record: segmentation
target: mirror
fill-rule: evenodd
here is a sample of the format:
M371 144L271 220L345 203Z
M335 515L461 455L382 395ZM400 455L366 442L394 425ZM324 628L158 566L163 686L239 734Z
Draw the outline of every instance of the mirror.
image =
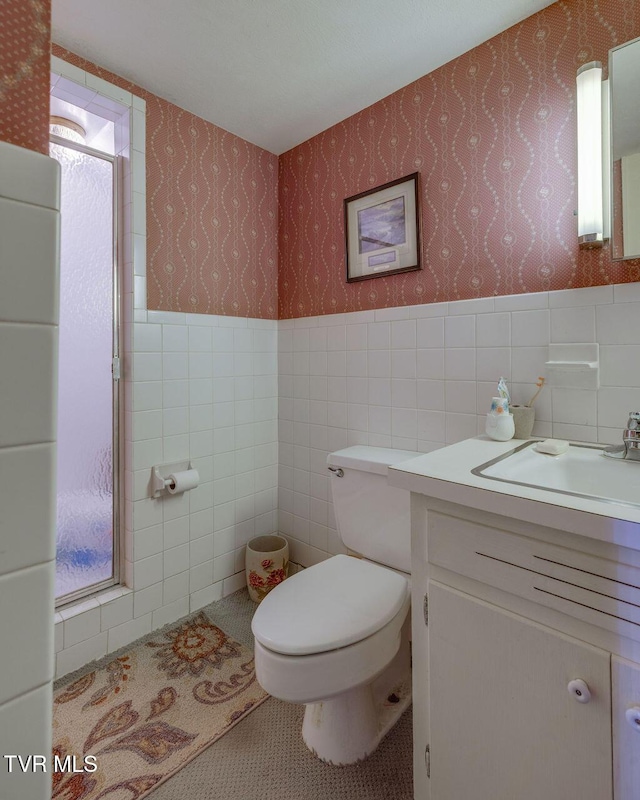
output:
M612 200L612 257L617 260L640 257L640 37L609 51L609 75L611 104Z

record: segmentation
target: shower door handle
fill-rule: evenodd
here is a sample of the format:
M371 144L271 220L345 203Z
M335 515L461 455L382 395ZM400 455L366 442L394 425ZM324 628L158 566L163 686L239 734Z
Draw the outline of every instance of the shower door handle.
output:
M121 363L119 357L116 356L112 358L112 377L114 381L121 380Z

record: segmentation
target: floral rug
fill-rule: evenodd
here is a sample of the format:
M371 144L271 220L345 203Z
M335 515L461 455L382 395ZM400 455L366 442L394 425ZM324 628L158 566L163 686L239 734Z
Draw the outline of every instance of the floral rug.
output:
M256 681L252 654L248 648L234 641L201 612L174 626L159 632L101 667L54 692L53 732L54 752L53 797L57 800L139 800L171 776L269 697Z

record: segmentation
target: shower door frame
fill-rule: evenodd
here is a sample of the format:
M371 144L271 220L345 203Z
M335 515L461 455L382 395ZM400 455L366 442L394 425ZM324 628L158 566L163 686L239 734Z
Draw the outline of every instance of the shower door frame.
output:
M112 408L113 420L112 443L112 510L113 520L112 543L112 577L67 594L55 599L56 610L68 604L90 596L120 583L121 567L121 479L122 427L120 423L121 387L122 380L121 369L121 289L119 249L119 230L120 212L119 191L120 183L119 174L121 167L122 158L64 138L50 133L49 142L90 156L99 158L112 164L112 332Z

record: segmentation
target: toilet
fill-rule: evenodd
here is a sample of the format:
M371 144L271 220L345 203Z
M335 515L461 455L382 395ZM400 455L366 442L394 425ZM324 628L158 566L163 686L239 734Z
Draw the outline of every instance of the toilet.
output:
M257 680L270 695L285 701L306 704L301 736L309 749L322 760L334 764L352 764L370 755L411 702L410 640L410 493L387 485L387 467L420 455L416 452L356 445L330 454L327 461L331 476L331 490L338 532L350 555L337 555L295 574L276 587L264 599L253 616L252 629L255 639L255 663Z

